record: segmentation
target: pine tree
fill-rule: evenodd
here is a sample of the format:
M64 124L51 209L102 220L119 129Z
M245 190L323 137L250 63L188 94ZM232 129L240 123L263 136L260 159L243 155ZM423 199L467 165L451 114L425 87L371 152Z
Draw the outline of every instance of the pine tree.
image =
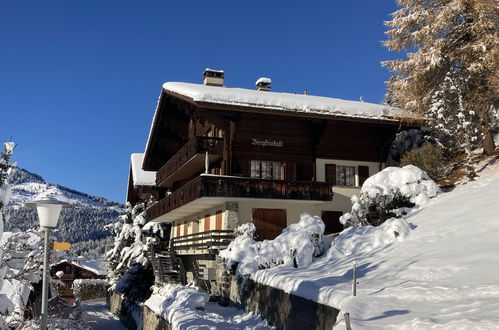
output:
M472 127L478 126L481 132L479 141L483 147L485 153L489 154L496 150L491 130L497 125L499 102L499 4L497 0L396 0L401 8L392 14L392 20L384 23L390 28L387 32L389 39L383 43L392 51L409 51L406 59L382 62L394 73L387 84L389 96L392 104L426 115L445 85L450 85L444 81L452 76L458 75L460 80L465 82L458 101L454 100L445 106L456 115L464 110L476 113ZM445 127L458 133L455 127Z

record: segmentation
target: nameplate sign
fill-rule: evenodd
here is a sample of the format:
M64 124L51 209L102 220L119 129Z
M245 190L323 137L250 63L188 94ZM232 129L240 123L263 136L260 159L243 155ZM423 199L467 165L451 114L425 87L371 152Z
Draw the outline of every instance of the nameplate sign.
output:
M269 139L262 140L254 138L252 140L252 145L258 146L269 147L278 147L282 148L283 147L283 143L282 140L267 140Z

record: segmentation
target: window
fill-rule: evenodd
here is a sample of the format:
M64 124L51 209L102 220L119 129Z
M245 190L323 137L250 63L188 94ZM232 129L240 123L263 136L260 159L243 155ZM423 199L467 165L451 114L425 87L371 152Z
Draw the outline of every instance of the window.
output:
M283 162L263 161L251 160L251 177L254 178L270 179L277 180L284 180L284 173Z
M332 183L336 185L349 186L355 186L355 166L343 166L332 164L325 164L325 182Z
M355 167L349 166L336 166L336 183L337 185L350 186L354 186L355 184Z

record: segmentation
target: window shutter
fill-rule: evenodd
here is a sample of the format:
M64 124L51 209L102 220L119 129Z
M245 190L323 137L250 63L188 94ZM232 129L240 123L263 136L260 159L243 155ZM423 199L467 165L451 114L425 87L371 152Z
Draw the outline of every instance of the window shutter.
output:
M326 183L331 183L335 185L336 183L336 165L334 164L326 164L325 167L325 179Z
M285 176L286 180L293 181L297 180L296 179L296 163L285 163Z
M359 181L359 185L362 186L363 184L369 176L369 167L367 166L358 166Z

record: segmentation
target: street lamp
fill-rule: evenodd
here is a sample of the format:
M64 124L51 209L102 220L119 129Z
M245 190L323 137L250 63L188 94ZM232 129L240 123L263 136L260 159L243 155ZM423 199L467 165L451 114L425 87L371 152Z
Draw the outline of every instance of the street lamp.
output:
M48 310L48 290L49 286L48 282L49 276L49 241L50 231L57 226L57 224L62 208L67 208L71 205L50 197L25 204L29 207L36 208L38 214L40 225L44 230L45 234L44 249L44 259L42 291L41 322L41 330L47 330Z

